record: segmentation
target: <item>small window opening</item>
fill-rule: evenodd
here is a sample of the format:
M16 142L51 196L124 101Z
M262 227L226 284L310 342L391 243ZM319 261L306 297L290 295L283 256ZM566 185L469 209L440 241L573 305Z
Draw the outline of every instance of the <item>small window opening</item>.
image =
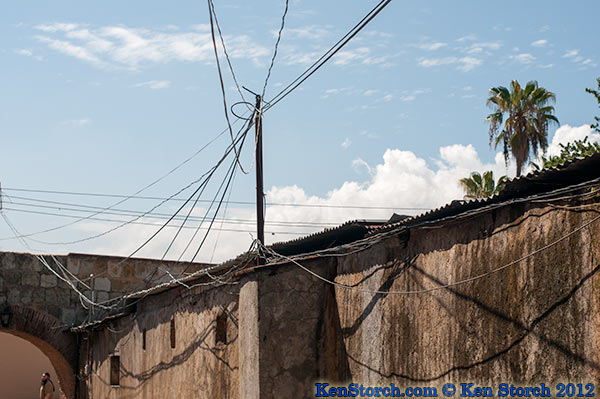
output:
M219 314L216 320L216 328L215 343L218 344L220 343L225 344L227 343L227 313L223 312Z
M120 356L111 356L110 359L110 384L113 386L120 386Z
M142 334L142 348L145 352L146 349L147 341L147 330L145 329L143 329Z
M171 320L170 325L170 344L172 349L174 349L176 346L176 338L175 321L174 316Z

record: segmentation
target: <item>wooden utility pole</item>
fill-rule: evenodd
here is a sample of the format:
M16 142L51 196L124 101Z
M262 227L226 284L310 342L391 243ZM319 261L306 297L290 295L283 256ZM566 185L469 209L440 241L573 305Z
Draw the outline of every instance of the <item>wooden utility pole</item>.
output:
M264 202L263 183L262 135L262 112L261 105L262 99L260 95L256 95L256 115L255 119L256 159L256 199L257 221L257 233L259 242L263 245L265 244L264 239L264 210L263 206Z

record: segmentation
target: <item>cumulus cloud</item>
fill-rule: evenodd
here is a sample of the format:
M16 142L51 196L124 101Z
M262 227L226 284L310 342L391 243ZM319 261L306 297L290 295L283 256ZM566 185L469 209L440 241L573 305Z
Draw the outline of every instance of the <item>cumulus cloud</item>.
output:
M556 131L548 148L548 155L560 155L560 148L559 144L565 144L572 141L578 140L582 140L587 136L589 137L588 141L593 142L600 142L600 134L596 133L592 130L591 126L586 124L586 125L577 126L563 125L559 127Z
M359 157L347 167L353 169L359 177L367 180L349 180L335 187L323 196L313 195L298 185L274 186L266 194L269 205L266 214L266 243L285 241L351 220L360 219L388 220L393 213L413 215L441 206L453 200L462 199L464 193L457 181L475 171L493 170L496 178L507 173L502 154L498 153L493 163L482 163L473 145L456 144L440 148L438 158L428 161L411 152L399 149L387 149L378 163L371 165ZM252 239L255 217L253 208L235 208L230 204L225 221L217 220L215 227L196 260L217 262L232 258L248 249ZM135 225L131 224L102 238L99 243L90 243L88 247L76 250L98 253L127 255L156 230L159 226ZM168 228L137 255L144 257L161 257L174 235L176 228ZM189 228L183 231L166 258L177 259L193 235L194 229ZM96 233L106 230L111 224L89 221L78 225L79 232ZM202 229L182 259L190 259L203 235ZM191 215L202 216L204 209L198 207ZM276 204L296 204L305 206L285 206ZM159 223L155 220L143 219L139 221ZM364 209L365 205L382 209ZM510 173L515 170L511 164Z
M66 55L71 56L99 67L116 67L132 69L136 69L143 65L154 63L164 63L174 61L197 62L210 63L213 59L213 51L211 37L205 26L195 26L192 31L184 32L176 31L172 27L165 31L123 26L106 26L91 29L74 23L55 23L36 26L36 30L44 33L36 36L37 40L45 44L50 48ZM268 49L257 44L245 35L230 35L224 37L229 53L232 58L250 59L256 62L271 53Z

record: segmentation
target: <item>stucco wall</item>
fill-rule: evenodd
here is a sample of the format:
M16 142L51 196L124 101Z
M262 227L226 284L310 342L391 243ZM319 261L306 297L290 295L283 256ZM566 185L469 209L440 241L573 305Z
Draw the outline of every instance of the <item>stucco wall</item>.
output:
M300 262L320 275L355 289L331 286L290 263L263 267L242 275L238 284L189 291L182 287L141 300L135 314L109 323L106 328L89 334L87 360L91 367L86 380L93 398L212 397L239 398L314 397L314 382L357 382L370 385L441 386L444 382L485 384L520 383L595 382L600 376L600 275L600 220L554 244L549 245L598 216L598 197L583 203L519 203L456 220L373 238L368 248L352 253L345 247L336 256L308 258ZM417 291L482 275L532 253L527 259L467 283L419 294L381 294L374 291ZM228 323L227 344L215 345L214 323L223 306L238 323ZM117 353L122 357L122 387L116 388L107 385L109 355ZM177 349L169 347L170 318L174 316L177 328ZM143 353L140 340L143 328L147 328L148 349ZM240 389L240 380L249 387L258 382L257 389ZM255 342L249 349L239 342ZM237 309L245 309L243 318Z
M523 383L594 382L600 377L600 311L599 307L600 287L600 220L565 239L520 262L480 279L429 293L401 295L381 295L336 288L336 296L347 356L352 379L374 385L392 382L410 386L440 385L445 382L472 382L480 384ZM482 275L545 247L598 216L598 212L588 208L565 209L539 206L530 203L512 206L444 225L418 229L386 240L359 254L338 259L338 282L371 290L412 291L425 289Z
M238 284L219 288L173 289L163 294L148 298L137 304L137 311L133 314L108 323L105 328L85 335L85 344L80 350L82 377L87 384L82 391L90 391L91 398L152 398L163 397L186 398L237 398L239 369L237 345L238 339ZM110 356L120 356L120 386L110 386ZM226 332L224 342L216 342L216 324L219 316L226 319ZM171 348L171 322L173 318L175 329L175 348ZM143 333L146 329L146 350L143 349Z

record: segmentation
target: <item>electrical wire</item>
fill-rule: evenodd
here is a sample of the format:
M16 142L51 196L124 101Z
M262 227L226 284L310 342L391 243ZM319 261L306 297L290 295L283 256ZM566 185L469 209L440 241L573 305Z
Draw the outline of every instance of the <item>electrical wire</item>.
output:
M30 234L23 235L26 237L41 234L58 230L75 224L88 219L92 216L95 216L113 208L133 198L138 198L138 195L166 178L182 167L193 159L214 142L228 130L225 129L190 156L170 170L167 173L143 187L131 195L122 195L118 197L123 199L103 209L92 215L85 217L83 217L79 220L75 220L66 224L57 226ZM19 191L29 191L25 189L9 189L8 190ZM2 190L7 190L6 188Z
M285 0L285 7L283 15L281 19L281 24L280 28L278 32L277 39L275 45L273 54L270 65L268 69L267 76L266 76L262 92L261 98L264 98L269 79L271 75L272 69L274 65L275 60L277 56L279 44L281 39L282 34L285 24L285 20L288 10L289 0Z
M348 205L310 204L282 203L276 202L266 202L268 206L298 207L319 208L354 209L394 210L410 210L425 211L432 210L432 208L418 207L394 206L370 206ZM2 191L9 191L30 192L46 194L71 195L76 196L104 197L115 198L129 197L128 196L117 194L95 193L73 192L66 191L46 190L15 188L3 188ZM166 199L165 197L145 196L131 196L132 199L151 200L162 200ZM251 201L228 201L229 204L244 205L256 205ZM185 201L187 198L167 198L171 201ZM210 200L200 200L197 202L210 202Z
M306 272L312 275L322 281L340 288L355 290L365 293L376 294L382 294L386 295L391 294L406 295L430 293L431 292L475 281L496 273L521 262L546 250L556 245L594 223L600 219L599 215L575 229L559 238L519 258L501 266L476 276L437 286L425 289L409 291L375 290L363 289L359 287L346 285L335 281L329 280L306 267L290 257L283 255L277 253L270 248L266 247L259 243L263 250L276 258L285 260L294 264Z
M340 50L349 42L376 16L393 0L381 0L369 13L325 53L298 77L284 88L269 101L270 104L266 106L263 112L266 112L274 106L293 91L319 69Z
M266 221L265 224L275 226L306 227L334 227L344 223L344 221L332 222L313 222L291 221L277 221ZM9 202L9 204L29 208L35 208L52 209L60 211L72 211L81 213L84 212L89 213L94 212L83 205L84 209L54 206L41 205L15 202ZM219 218L215 221L230 224L256 224L256 219L239 219ZM124 210L124 212L103 212L104 215L126 216L139 215L145 213L141 211L136 211ZM151 213L143 216L146 218L165 220L172 215L164 213ZM196 216L189 216L188 220L195 221L203 220ZM37 213L42 214L64 216L64 214L56 213ZM13 208L8 209L19 211L27 211L27 209ZM181 220L185 217L177 215L173 220ZM90 218L90 220L105 220L116 221L112 219L104 219ZM82 216L72 215L67 216L75 218ZM0 241L6 239L0 237ZM193 206L189 209L194 210Z
M237 149L234 139L233 132L231 124L229 117L229 113L227 105L225 88L218 54L215 35L213 15L213 9L212 0L207 0L209 13L209 17L211 29L211 35L215 57L216 61L220 84L222 97L225 116L227 122L233 149L235 153L237 163L243 173L247 174L240 162L239 158L240 156Z

